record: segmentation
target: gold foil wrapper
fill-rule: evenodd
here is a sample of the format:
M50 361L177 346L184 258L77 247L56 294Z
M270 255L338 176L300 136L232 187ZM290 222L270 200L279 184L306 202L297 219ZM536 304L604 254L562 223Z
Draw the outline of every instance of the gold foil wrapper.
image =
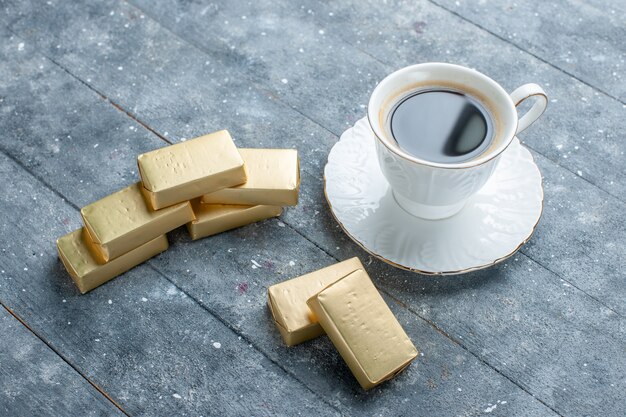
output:
M82 227L82 240L85 245L88 249L94 260L99 264L104 264L107 262L103 255L102 251L98 245L94 243L94 241L86 227Z
M244 161L248 180L243 184L233 187L223 189L203 196L201 202L214 204L256 205L297 206L300 181L298 154L295 149L238 149Z
M88 243L84 240L85 234L82 228L70 233L58 239L57 246L59 256L68 272L81 292L85 293L97 287L167 249L168 243L166 236L162 235L148 242L105 264L101 264L93 256Z
M407 367L418 354L416 349L364 270L360 269L330 285L309 299L307 303L314 313L322 326L362 387L367 390L393 377Z
M279 216L282 211L281 207L262 205L250 206L202 204L199 199L192 202L192 206L196 219L186 224L193 241L194 240L213 235L242 226L269 218Z
M94 248L102 254L101 259L106 262L110 261L194 219L194 215L190 203L186 202L155 211L147 206L141 191L141 183L136 183L87 206L81 209L81 215L85 226L93 241Z
M217 132L139 155L138 160L139 171L146 194L147 200L153 209L159 209L196 198L221 189L241 184L247 180L243 160L227 130Z
M283 339L289 347L317 337L325 333L307 305L307 300L332 283L354 271L363 267L359 259L355 257L319 270L273 285L268 290L268 304L275 323Z

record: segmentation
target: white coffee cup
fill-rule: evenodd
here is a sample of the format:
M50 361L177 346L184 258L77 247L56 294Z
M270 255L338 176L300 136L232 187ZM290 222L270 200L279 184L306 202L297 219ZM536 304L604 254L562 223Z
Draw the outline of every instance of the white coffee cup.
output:
M406 67L387 76L376 86L370 98L367 113L370 126L376 138L377 153L380 166L392 189L395 198L399 205L412 215L427 219L440 219L452 216L461 210L469 198L483 187L492 174L501 156L516 135L532 124L547 108L547 96L541 87L535 84L525 84L518 88L510 95L497 83L480 72L461 66L444 63L425 63ZM390 120L392 110L399 101L418 90L439 88L461 92L469 95L480 102L488 112L494 127L494 136L489 147L482 153L474 158L460 163L439 163L421 159L403 150L391 135ZM531 96L537 98L530 109L522 117L518 117L516 106Z

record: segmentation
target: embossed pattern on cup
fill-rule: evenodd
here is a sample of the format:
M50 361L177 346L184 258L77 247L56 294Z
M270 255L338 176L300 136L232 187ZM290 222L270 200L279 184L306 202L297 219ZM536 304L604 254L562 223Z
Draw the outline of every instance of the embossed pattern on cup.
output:
M372 93L368 107L368 121L375 136L378 160L383 173L393 190L394 197L400 206L413 215L428 219L441 219L455 214L462 209L467 199L483 187L495 170L502 153L510 144L515 135L533 123L543 112L547 105L547 96L537 84L524 84L510 95L497 83L488 77L474 70L457 65L441 63L427 63L406 67L391 74L379 83ZM428 161L407 153L395 142L388 127L390 110L399 99L415 89L426 87L447 87L465 92L481 102L488 111L495 128L494 138L489 148L476 158L459 163L446 164ZM523 117L518 117L516 106L529 97L539 98Z

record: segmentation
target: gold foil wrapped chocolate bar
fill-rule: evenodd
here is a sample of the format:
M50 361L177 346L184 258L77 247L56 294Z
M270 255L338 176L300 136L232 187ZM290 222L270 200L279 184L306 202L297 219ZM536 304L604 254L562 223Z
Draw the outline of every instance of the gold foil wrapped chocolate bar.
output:
M288 346L292 346L322 335L324 331L312 314L307 304L308 299L332 283L354 271L363 267L358 258L355 257L327 267L274 285L268 288L268 304L275 323L283 339Z
M160 210L153 210L147 206L142 194L140 183L136 183L89 205L80 210L84 224L93 240L94 247L102 254L101 260L108 262L194 219L193 211L189 202L180 203Z
M300 180L298 154L295 149L238 149L244 161L247 177L247 181L243 184L233 187L225 188L202 197L202 203L221 204L291 206L297 205Z
M278 216L282 213L282 208L277 206L261 205L252 206L232 205L206 204L202 203L198 200L193 200L192 205L195 216L195 220L189 222L187 225L188 230L193 240L213 235L242 226L269 218Z
M393 377L407 367L416 356L418 352L377 290L364 270L360 269L333 283L309 299L307 303L360 384L365 389L369 389Z
M137 160L140 174L147 199L153 209L159 209L196 198L223 188L239 185L246 181L246 175L243 160L227 130L223 130L184 142L162 148L140 155Z
M90 247L89 238L82 227L56 240L59 256L68 272L81 292L85 293L93 289L154 256L168 249L168 242L166 236L162 235L102 265L94 256L94 252L98 248Z

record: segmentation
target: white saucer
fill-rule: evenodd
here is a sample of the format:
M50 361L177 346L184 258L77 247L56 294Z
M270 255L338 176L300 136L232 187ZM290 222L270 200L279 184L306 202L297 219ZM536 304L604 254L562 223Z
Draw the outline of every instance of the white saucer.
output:
M349 237L371 254L397 267L425 274L460 274L487 267L499 262L514 254L531 236L540 218L543 207L542 177L529 151L515 138L502 157L493 175L484 187L468 201L462 210L450 218L439 220L426 220L410 215L397 204L378 164L373 134L365 117L342 134L340 139L331 150L325 170L325 193L333 215Z

